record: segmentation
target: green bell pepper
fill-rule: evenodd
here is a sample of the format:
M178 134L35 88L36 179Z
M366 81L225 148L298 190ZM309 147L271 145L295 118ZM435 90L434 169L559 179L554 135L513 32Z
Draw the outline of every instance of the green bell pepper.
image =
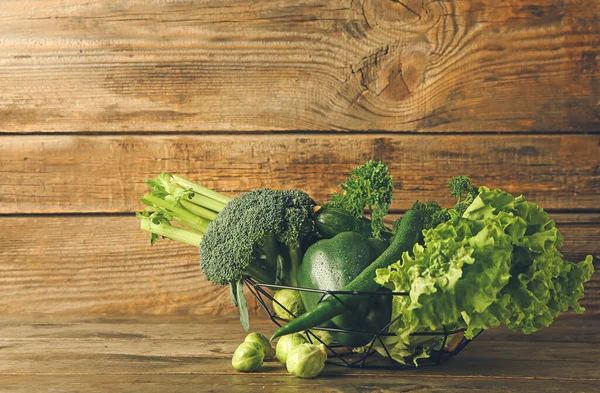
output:
M364 237L360 234L355 232L343 232L330 239L323 239L309 247L304 256L297 275L298 285L303 288L329 290L341 290L375 260L385 249L387 244L381 240ZM324 326L364 332L368 334L349 334L337 332L332 332L332 337L338 342L349 347L355 347L365 345L372 340L373 334L377 333L389 323L391 314L391 295L371 296L365 295L358 301L353 301L346 312L332 319L330 323ZM305 291L301 291L301 296L306 309L313 310L321 300L322 294ZM385 288L379 290L385 292Z

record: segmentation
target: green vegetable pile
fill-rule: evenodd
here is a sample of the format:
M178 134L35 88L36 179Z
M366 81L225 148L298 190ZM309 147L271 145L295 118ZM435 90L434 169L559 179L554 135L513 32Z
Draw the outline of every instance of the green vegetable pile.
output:
M393 197L393 180L383 162L369 161L350 172L348 180L340 186L342 193L332 195L329 201L319 205L304 191L259 189L230 198L179 176L164 173L147 183L151 191L141 199L147 208L138 215L143 230L150 232L152 244L161 236L199 247L201 267L208 280L220 285L230 284L232 301L240 310L240 318L245 331L250 326L243 288L244 278L251 278L260 283L325 291L368 292L372 295L328 295L286 288L274 294L273 312L285 323L271 338L278 338L276 356L292 374L301 377L314 377L321 371L327 356L324 348L306 341L341 344L359 352L372 343L375 350L404 364L430 356L431 351L442 349L438 338L414 334L464 329L465 338L472 338L482 331L502 325L528 334L550 325L557 316L570 308L579 313L584 311L578 302L583 296L583 283L589 281L593 272L592 256L578 263L565 261L561 253L562 236L546 212L538 205L500 190L474 186L467 176L456 176L449 181L450 194L457 200L455 206L443 209L438 202L417 202L389 228L383 221ZM255 334L239 347L232 360L233 367L242 371L254 371L260 368L264 359L272 355L269 340ZM387 352L374 337L383 330L394 334L383 339ZM408 296L391 296L389 291L406 292ZM362 336L341 331L337 328L363 332Z

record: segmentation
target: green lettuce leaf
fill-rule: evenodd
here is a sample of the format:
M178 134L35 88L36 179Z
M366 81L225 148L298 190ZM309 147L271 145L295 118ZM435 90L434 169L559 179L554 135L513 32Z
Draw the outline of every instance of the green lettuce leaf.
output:
M577 302L583 295L583 282L589 281L593 270L591 255L577 264L565 262L558 249L562 246L562 237L546 212L536 204L527 201L521 196L517 198L506 192L480 187L478 196L460 217L454 213L450 220L424 232L424 246L415 244L412 255L404 253L400 261L377 271L376 283L395 291L409 292L411 296L394 296L392 318L398 318L389 328L397 335L386 339L386 347L393 345L390 356L402 363L424 357L433 349L439 349L440 336L414 336L418 332L431 332L466 328L465 337L472 338L481 331L504 324L513 329L529 333L550 325L555 318L570 307L580 314L584 310Z

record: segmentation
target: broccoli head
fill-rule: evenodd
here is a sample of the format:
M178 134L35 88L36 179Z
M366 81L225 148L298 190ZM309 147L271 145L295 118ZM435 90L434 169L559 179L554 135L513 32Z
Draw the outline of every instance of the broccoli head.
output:
M451 190L451 195L458 200L453 210L461 216L465 212L468 207L478 195L478 189L473 185L471 181L468 177L464 175L460 175L452 178L448 185Z
M415 201L410 210L418 210L423 212L423 221L424 219L423 228L425 230L434 228L438 225L449 220L451 217L448 209L442 208L437 201L430 201L425 203L419 201ZM392 231L395 233L397 230L402 218L400 218L393 223Z
M434 201L424 202L416 201L411 208L411 210L421 210L424 214L424 225L423 229L427 230L435 227L444 222L450 220L453 215L462 215L477 196L479 190L474 186L468 176L463 175L452 177L448 185L451 190L451 195L458 200L456 205L450 209L442 208L438 202ZM400 219L393 223L393 232L395 232L401 220Z
M430 201L426 203L416 201L411 208L411 210L421 210L424 214L424 222L423 229L429 229L434 228L440 224L447 221L451 218L450 214L447 209L441 207L438 202L434 201ZM395 222L394 229L396 226Z
M297 190L278 191L265 188L251 191L240 195L232 199L209 225L200 245L200 253L201 267L208 280L220 285L239 281L246 275L264 283L278 283L295 286L297 268L302 260L302 246L316 234L312 215L315 202L304 192Z

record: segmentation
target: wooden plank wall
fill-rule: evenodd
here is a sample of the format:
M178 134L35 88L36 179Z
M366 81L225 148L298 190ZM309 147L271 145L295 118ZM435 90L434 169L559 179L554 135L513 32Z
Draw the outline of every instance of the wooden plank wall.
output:
M557 221L565 237L564 255L573 260L590 253L600 260L600 4L597 0L437 1L286 1L259 2L167 0L99 1L3 0L0 13L0 314L43 313L137 314L233 314L226 291L207 282L200 273L196 249L164 241L151 248L132 213L139 209L144 180L164 171L181 174L230 195L263 186L306 189L318 200L326 199L351 168L370 158L385 160L393 171L397 190L392 209L396 216L418 199L451 203L444 186L450 177L464 172L476 182L522 194L544 206ZM583 302L591 314L600 312L600 274L596 274Z

